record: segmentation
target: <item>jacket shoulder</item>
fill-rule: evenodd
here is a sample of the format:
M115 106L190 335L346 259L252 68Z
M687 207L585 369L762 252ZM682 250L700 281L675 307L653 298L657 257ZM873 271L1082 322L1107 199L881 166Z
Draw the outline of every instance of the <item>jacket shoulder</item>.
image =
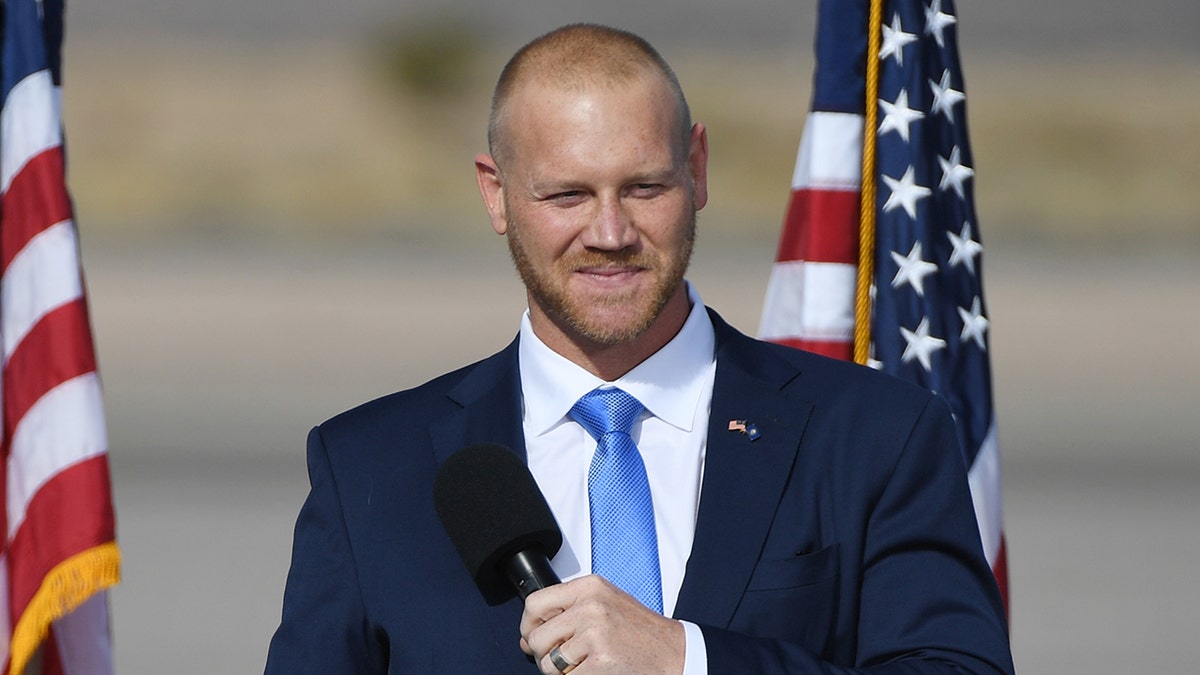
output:
M866 366L825 356L784 345L768 342L748 336L725 323L714 312L714 322L718 343L718 352L737 361L742 368L767 379L780 380L779 385L783 390L799 385L809 397L829 403L840 402L858 404L889 401L915 403L922 408L935 394L911 382Z
M317 429L327 440L349 434L359 435L386 427L395 428L398 419L421 420L435 419L462 406L472 391L496 381L507 371L516 368L516 341L514 340L507 348L486 358L436 377L418 386L388 394L361 404L336 415L318 425Z

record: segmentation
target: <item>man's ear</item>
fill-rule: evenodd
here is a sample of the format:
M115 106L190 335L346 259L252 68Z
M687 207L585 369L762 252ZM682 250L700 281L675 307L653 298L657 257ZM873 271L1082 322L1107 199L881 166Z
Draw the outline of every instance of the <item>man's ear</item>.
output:
M690 139L690 146L688 159L690 172L693 184L694 198L694 208L698 211L704 207L708 199L707 176L708 146L706 127L701 123L695 123L692 128Z
M503 235L507 232L508 224L500 172L494 159L490 154L481 153L476 156L475 165L478 186L494 230L498 234Z

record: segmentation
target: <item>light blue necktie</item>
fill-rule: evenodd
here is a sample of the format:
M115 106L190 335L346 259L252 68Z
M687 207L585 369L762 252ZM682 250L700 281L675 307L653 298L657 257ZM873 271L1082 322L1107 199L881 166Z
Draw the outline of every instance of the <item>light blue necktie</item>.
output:
M592 572L602 576L655 611L662 613L661 579L653 505L644 463L629 431L645 407L633 396L618 388L595 389L580 398L570 411L570 416L582 425L598 443L589 471L588 480L592 545Z

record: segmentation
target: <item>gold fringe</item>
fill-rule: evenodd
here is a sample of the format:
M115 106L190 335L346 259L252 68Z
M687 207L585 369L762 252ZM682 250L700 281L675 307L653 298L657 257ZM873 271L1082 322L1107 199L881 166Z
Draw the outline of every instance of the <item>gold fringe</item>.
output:
M877 126L879 57L881 43L883 0L870 0L866 62L865 106L860 213L859 260L857 277L855 303L854 362L865 365L870 357L870 325L872 310L870 291L874 278L876 194L875 161Z
M49 572L17 622L11 638L9 675L22 673L39 646L47 637L51 623L68 614L96 593L113 586L120 581L120 552L115 542L108 542L77 554L57 565Z

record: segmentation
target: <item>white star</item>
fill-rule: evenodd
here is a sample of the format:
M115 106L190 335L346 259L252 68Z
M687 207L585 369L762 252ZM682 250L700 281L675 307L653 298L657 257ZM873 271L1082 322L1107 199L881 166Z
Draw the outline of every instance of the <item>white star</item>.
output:
M902 355L902 362L907 363L911 362L914 358L918 360L924 369L930 373L932 369L931 359L933 352L946 348L946 342L939 338L931 336L929 332L929 321L927 317L922 319L915 332L901 326L900 330L907 344Z
M923 249L921 242L916 241L907 257L894 251L890 252L892 257L899 267L898 271L892 281L892 287L897 288L906 283L910 285L921 298L924 294L923 284L925 277L938 271L937 265L922 259Z
M880 99L879 104L884 113L884 118L877 132L881 135L892 130L897 131L905 142L909 141L909 130L911 123L924 117L924 113L908 108L908 97L907 90L902 89L894 102L888 102Z
M880 177L892 191L883 208L884 212L890 212L901 205L912 219L916 219L916 204L918 200L929 197L932 193L930 189L916 184L914 167L910 166L899 180L886 175Z
M951 72L947 69L943 72L940 82L928 81L931 87L934 99L931 107L932 113L943 112L952 123L954 119L953 106L965 99L965 93L951 88Z
M944 29L956 23L956 16L941 12L941 0L933 0L925 12L926 22L925 35L933 35L939 47L944 47Z
M957 235L947 230L947 235L951 242L953 248L948 263L953 267L963 263L973 276L975 275L975 257L982 252L982 245L973 239L971 226L969 222L964 222L961 234Z
M945 191L948 187L952 188L960 199L965 199L964 193L963 182L974 175L973 169L962 164L960 156L961 152L959 146L954 146L948 159L938 156L938 161L943 173L939 186L940 190Z
M976 342L980 348L986 350L984 333L989 327L989 320L982 315L981 297L975 296L971 310L960 307L956 308L964 324L960 337L963 341L972 340Z
M917 40L917 35L903 32L899 15L895 13L891 26L883 25L882 30L882 44L879 55L880 60L885 60L890 56L895 56L897 65L903 65L903 50L904 46Z

